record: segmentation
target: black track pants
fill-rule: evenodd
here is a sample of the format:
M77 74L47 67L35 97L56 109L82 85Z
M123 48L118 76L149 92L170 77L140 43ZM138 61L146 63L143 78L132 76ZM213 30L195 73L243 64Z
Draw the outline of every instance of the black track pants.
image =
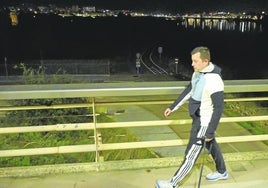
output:
M203 146L203 140L200 138L204 137L207 129L207 127L201 127L200 124L200 117L196 115L192 115L193 122L192 125L189 142L186 148L185 152L185 156L183 161L181 165L174 175L172 179L172 183L175 187L190 171L194 165L200 154L202 150ZM209 149L211 145L211 153L214 160L216 164L216 168L218 172L223 173L226 171L226 168L224 160L219 146L215 139L214 139L206 144L206 146Z

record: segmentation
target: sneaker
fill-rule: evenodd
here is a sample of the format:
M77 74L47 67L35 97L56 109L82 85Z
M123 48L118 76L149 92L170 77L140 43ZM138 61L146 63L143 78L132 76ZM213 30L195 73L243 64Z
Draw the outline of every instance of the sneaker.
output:
M156 188L176 188L174 187L173 186L171 183L171 180L157 180L155 186L156 184Z
M226 172L222 174L217 171L215 172L211 173L206 176L206 179L209 181L211 181L224 180L228 179L228 173Z

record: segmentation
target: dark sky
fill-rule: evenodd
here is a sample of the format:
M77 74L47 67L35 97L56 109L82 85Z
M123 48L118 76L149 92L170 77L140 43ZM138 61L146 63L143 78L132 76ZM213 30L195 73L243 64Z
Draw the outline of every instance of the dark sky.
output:
M20 3L27 2L37 4L35 3L42 4L47 4L49 3L54 4L71 5L75 4L95 6L98 9L102 8L109 9L122 9L150 11L178 12L183 11L208 11L212 10L221 11L247 11L264 10L268 11L268 0L0 0L3 4L6 3L10 4L15 3Z

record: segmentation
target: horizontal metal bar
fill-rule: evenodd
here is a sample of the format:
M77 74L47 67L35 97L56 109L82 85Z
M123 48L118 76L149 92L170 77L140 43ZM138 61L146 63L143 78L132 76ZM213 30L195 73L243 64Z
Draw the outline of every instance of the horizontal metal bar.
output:
M57 131L65 131L86 130L90 130L94 129L94 124L92 123L76 123L74 124L68 124L46 125L42 126L18 127L10 127L0 128L0 134L16 133L35 132ZM181 125L186 124L191 124L192 120L190 119L181 119L179 120L166 120L144 121L140 121L120 122L98 123L97 124L97 129L116 128L120 128L124 127L125 128L136 127L157 126ZM233 122L239 122L260 121L267 121L268 119L268 115L266 116L258 116L236 117L225 117L221 118L220 122L222 123Z
M92 152L97 150L95 144L89 144L87 145L74 145L54 147L36 148L26 149L4 150L0 150L0 157L22 156L31 155L57 154L64 153L71 153L88 152ZM104 144L100 143L98 147L98 151L113 150L129 149L148 148L158 147L175 146L181 146L187 144L188 140L184 139L177 139L175 140L146 141L140 142L115 143ZM217 137L218 143L225 143L244 142L259 141L263 141L268 140L268 135L247 135L245 136L239 136L221 137Z
M126 127L135 127L154 126L163 126L176 125L191 124L192 120L190 119L182 119L178 120L164 120L148 121L144 121L126 122L121 122L103 123L98 123L98 128L107 128L124 127L128 126ZM258 121L264 121L268 120L268 115L266 116L256 116L238 117L222 117L220 121L221 123L232 122L239 122Z
M49 98L79 98L83 97L124 96L134 96L157 95L164 95L177 94L181 93L184 89L188 82L183 81L173 82L145 82L117 83L106 83L98 84L94 83L88 84L68 84L34 85L16 85L0 86L0 99L5 100L26 99ZM262 80L233 80L225 81L225 92L228 93L257 92L268 92L268 82L267 78Z
M268 140L268 134L264 135L253 135L239 136L235 136L221 137L217 137L217 142L220 143L227 143L244 142L248 142L259 141L263 141Z
M178 140L169 140L151 141L134 142L120 143L103 144L99 144L98 149L99 150L103 150L101 151L107 150L111 150L126 149L130 149L147 148L159 147L174 146L179 146L184 145L188 142L186 140L182 140L176 139Z
M68 104L50 105L46 106L42 105L36 106L6 106L0 107L0 111L6 111L25 110L35 110L54 109L59 109L78 108L85 108L92 107L92 104L90 103L87 104L83 103L77 103L75 104ZM108 102L94 103L98 106L104 106L131 105L144 105L151 104L149 105L158 104L169 104L173 102L173 101L168 100L170 101L134 101L128 102L130 101L114 102ZM268 97L251 97L247 98L238 98L226 99L223 101L228 102L241 102L260 101L264 101L268 100Z
M32 132L39 132L58 131L66 131L85 130L92 130L94 126L93 127L93 123L75 123L73 124L59 124L53 125L35 126L16 127L8 127L0 128L0 134L21 133Z
M92 104L88 104L82 103L84 104L67 104L53 105L43 106L45 105L31 106L6 106L0 107L0 111L7 111L24 110L42 110L47 109L45 110L50 109L60 109L77 108L87 108L92 106Z
M89 144L87 145L74 145L68 146L50 147L38 148L22 149L4 150L0 150L0 157L6 157L21 156L36 155L55 154L70 153L87 152L91 152L96 151L96 145L94 144Z
M222 123L231 122L242 122L257 121L267 121L268 119L268 115L264 116L250 116L234 117L225 117L221 118L220 122Z
M170 140L152 141L134 142L122 143L102 144L98 145L98 150L109 150L128 149L147 148L159 147L174 146L180 146L185 145L189 142L188 141L187 139L178 139L174 140ZM268 140L268 135L247 135L245 136L237 136L221 137L217 137L217 142L220 143L228 143L243 142L262 141Z
M238 98L226 99L223 101L228 102L243 102L258 101L267 101L268 99L268 97L250 97L246 98Z

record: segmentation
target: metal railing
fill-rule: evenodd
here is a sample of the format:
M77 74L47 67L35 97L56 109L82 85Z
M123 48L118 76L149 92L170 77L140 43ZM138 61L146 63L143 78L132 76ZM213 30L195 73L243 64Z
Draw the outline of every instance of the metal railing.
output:
M83 104L68 104L28 106L18 106L2 105L0 108L0 114L7 111L28 110L53 109L80 108L92 108L92 122L63 124L34 126L12 127L0 127L0 134L7 134L32 132L67 131L90 130L94 131L94 144L57 146L53 147L1 150L0 157L8 157L32 155L59 154L68 153L95 152L96 156L93 164L93 168L99 170L107 168L114 168L109 163L104 161L101 152L108 150L115 150L145 148L154 148L170 146L181 146L186 145L187 139L172 139L160 140L156 138L156 140L114 143L102 143L101 129L129 128L148 127L168 126L190 124L191 120L189 117L181 119L165 120L160 118L139 120L131 120L127 119L123 121L111 122L98 122L96 117L100 114L96 108L109 106L113 107L120 106L137 106L142 105L146 106L155 105L169 105L176 96L182 92L187 82L181 81L175 82L142 82L120 83L93 83L89 84L41 85L10 85L0 86L0 101L9 101L31 99L79 98L88 98L91 103ZM257 97L244 97L226 98L224 102L239 101L267 101L268 84L268 80L227 80L225 83L225 93L240 93L255 93ZM217 138L219 143L247 142L264 141L268 140L268 134L260 135L222 136ZM268 121L268 115L251 116L229 117L222 117L221 123L260 121ZM146 165L164 166L165 157L161 161L152 163L147 161L139 165L145 167ZM176 163L174 161L167 164L171 165ZM135 160L130 160L130 165ZM116 168L127 168L121 166ZM155 161L160 159L151 159ZM262 154L263 157L268 156ZM262 96L257 95L262 93Z

